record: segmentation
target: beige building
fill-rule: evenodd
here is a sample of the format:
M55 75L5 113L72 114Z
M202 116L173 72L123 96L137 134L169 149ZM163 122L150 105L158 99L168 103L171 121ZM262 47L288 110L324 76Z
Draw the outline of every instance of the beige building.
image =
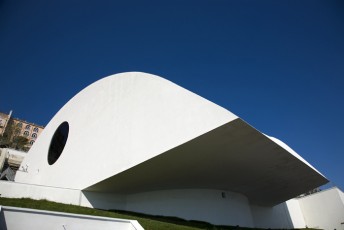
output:
M12 117L12 112L11 110L9 114L8 114L0 112L0 136L4 135L6 131L9 132L9 129L12 128L12 131L10 132L10 136L11 141L14 137L18 136L22 136L28 139L28 146L26 146L30 148L33 145L40 134L43 131L44 127L27 121Z

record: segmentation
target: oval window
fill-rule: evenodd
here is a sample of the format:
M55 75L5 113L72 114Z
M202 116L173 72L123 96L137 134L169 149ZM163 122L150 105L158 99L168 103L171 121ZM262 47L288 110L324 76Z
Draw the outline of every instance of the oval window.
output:
M69 125L68 122L65 121L58 127L53 136L51 141L48 153L48 161L49 165L51 165L55 163L57 161L61 154L64 148L68 138L69 129Z

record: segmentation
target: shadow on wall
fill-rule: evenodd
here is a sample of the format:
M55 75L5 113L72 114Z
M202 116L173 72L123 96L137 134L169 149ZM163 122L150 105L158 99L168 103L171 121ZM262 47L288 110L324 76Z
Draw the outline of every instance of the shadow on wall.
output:
M176 217L188 220L204 221L216 225L220 225L254 227L254 225L248 200L243 195L227 191L200 189L184 189L182 190L163 190L124 195L83 191L83 196L81 200L81 205L86 206L99 208L103 209L122 210L152 215Z
M125 208L125 196L124 196L120 194L109 193L95 192L85 191L81 191L80 205L82 206L103 209L113 209L124 210Z
M227 192L225 197L233 201L229 203L218 203L211 198L210 203L216 203L213 207L203 199L197 199L198 205L190 203L192 199L187 200L187 195L189 191L176 191L167 191L151 192L139 194L132 194L127 196L117 194L94 192L86 191L82 191L81 205L91 207L110 210L118 210L126 212L133 212L137 215L146 215L150 218L163 218L165 221L170 219L174 221L177 220L192 221L208 223L212 226L214 224L220 226L238 226L234 223L217 223L216 217L210 218L212 212L217 217L221 216L228 221L233 216L233 212L237 215L235 219L242 219L239 226L245 227L249 227L277 229L293 229L298 226L294 226L288 206L285 202L273 207L267 207L247 205L247 211L243 210L243 205L234 204L236 194ZM208 219L203 215L194 216L188 216L185 209L187 209L187 213L196 213L201 211L205 215L207 215ZM217 194L219 191L205 191L208 198L213 192ZM200 195L201 191L195 191ZM229 206L232 211L227 210ZM158 200L153 199L153 197L158 198ZM173 203L178 204L176 207ZM203 205L198 204L203 202Z
M0 229L5 230L7 230L7 226L6 221L3 210L0 205Z
M287 204L284 202L280 204L273 207L266 207L256 206L252 205L251 208L253 219L254 219L255 227L260 228L274 228L291 229L295 228Z

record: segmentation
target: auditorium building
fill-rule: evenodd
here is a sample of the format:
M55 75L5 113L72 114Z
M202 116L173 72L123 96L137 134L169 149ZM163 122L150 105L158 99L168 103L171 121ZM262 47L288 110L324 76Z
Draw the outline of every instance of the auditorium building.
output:
M15 182L1 187L0 192L6 196L29 197L104 209L124 210L156 215L171 216L192 220L204 221L218 225L271 228L284 228L327 227L341 229L344 215L343 192L336 188L306 197L293 199L300 195L327 183L328 179L292 149L282 141L261 132L228 110L165 79L154 75L137 72L130 72L113 75L102 79L90 85L76 95L61 108L48 124L28 153L15 177ZM338 207L332 207L340 214L329 217L323 224L313 209L318 203L325 210L321 196L327 195L333 198ZM313 201L304 201L312 197Z

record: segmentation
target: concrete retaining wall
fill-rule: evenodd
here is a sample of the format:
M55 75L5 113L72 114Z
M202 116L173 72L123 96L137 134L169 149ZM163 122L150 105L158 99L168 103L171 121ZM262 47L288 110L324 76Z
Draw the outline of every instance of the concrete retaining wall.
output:
M72 229L95 230L111 230L115 229L122 230L144 230L137 221L131 220L120 219L101 217L97 217L85 215L80 215L56 212L44 211L31 209L17 208L12 207L0 206L0 228L6 230L21 230L34 229L38 230L53 229L66 229L64 230Z
M103 193L83 191L72 189L35 185L14 182L0 181L0 193L2 197L15 198L19 198L26 197L34 199L45 199L57 202L95 208L125 210L155 215L170 216L178 217L189 220L199 220L218 225L237 225L245 227L278 228L303 228L308 227L326 229L344 230L344 193L337 188L334 188L301 198L293 199L279 205L272 207L263 207L251 205L245 196L233 192L216 190L195 190L191 189L187 190L174 190L158 191L126 195L122 195L110 193Z
M81 194L80 190L61 188L45 186L28 184L24 183L20 183L8 181L0 181L0 193L2 197L13 198L29 198L38 200L43 199L67 204L80 205L81 199Z

